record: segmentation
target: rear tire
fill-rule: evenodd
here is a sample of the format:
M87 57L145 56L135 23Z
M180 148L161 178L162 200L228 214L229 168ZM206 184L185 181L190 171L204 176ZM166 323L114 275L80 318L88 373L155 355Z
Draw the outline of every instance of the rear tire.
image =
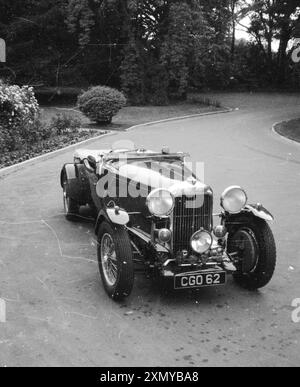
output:
M74 221L78 219L79 212L80 206L76 201L69 197L68 192L68 184L66 178L65 178L63 182L63 200L64 206L65 216L68 221Z
M134 283L134 269L132 249L130 239L126 230L120 227L113 228L109 223L103 222L100 227L98 235L98 240L97 251L99 268L104 288L108 295L115 301L119 301L129 296L132 291Z
M263 220L255 218L245 219L243 218L235 223L243 223L234 227L230 232L228 240L228 253L238 253L238 257L241 258L241 262L237 267L237 272L232 276L237 284L242 287L249 290L256 290L265 286L272 280L276 265L276 247L273 234L267 222Z

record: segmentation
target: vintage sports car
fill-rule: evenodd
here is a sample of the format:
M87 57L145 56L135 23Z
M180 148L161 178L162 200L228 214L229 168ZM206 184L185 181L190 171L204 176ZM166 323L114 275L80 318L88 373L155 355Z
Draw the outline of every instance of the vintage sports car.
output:
M171 153L166 147L161 153L138 149L101 150L97 151L81 150L76 151L73 163L64 165L61 172L61 181L66 219L71 220L80 220L79 212L81 206L89 205L93 211L96 221L94 226L97 237L97 252L100 272L104 287L109 296L116 300L129 296L133 290L135 268L142 266L148 274L158 276L164 282L172 283L173 289L192 289L204 287L225 285L228 275L232 274L236 282L244 288L251 290L259 289L268 284L274 273L276 262L276 248L274 238L268 222L273 221L273 216L260 204L252 205L248 204L247 195L241 187L233 186L226 189L221 197L222 212L213 215L213 190L196 177L187 166L186 159L188 155L181 153ZM219 225L213 225L213 217L220 217Z

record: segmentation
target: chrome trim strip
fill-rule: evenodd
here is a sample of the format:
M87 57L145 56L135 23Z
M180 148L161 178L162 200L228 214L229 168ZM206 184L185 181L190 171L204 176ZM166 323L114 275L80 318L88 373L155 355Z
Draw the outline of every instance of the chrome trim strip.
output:
M134 234L140 238L144 240L144 242L148 243L151 242L151 236L143 231L135 228L130 227L126 227L126 229Z
M174 259L168 259L163 265L163 267L165 267L169 265L170 263L175 262L177 261Z
M130 227L126 227L127 230L135 235L141 239L147 244L152 243L152 240L151 235L148 234L141 230L139 230L135 228ZM165 247L158 243L155 244L155 250L156 248L157 252L166 253L170 253L169 249L165 248Z

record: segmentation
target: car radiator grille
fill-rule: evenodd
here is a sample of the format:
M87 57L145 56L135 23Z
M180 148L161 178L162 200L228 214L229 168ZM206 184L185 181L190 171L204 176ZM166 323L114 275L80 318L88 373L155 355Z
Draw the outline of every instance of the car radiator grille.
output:
M197 197L189 197L183 196L175 199L175 205L173 215L173 251L176 252L184 250L190 250L190 239L193 234L200 229L211 230L213 203L213 197L210 195L204 195Z

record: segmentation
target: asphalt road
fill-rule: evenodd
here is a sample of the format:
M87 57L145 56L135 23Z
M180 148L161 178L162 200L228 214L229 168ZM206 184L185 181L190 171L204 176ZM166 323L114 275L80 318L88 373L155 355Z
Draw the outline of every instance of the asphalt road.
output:
M214 187L218 209L218 198L224 188L233 184L240 184L248 191L251 202L262 202L276 217L273 227L278 246L278 265L273 281L261 291L254 293L239 289L230 279L226 287L202 290L198 293L160 294L150 281L138 274L133 294L125 304L116 304L107 297L102 287L98 273L93 225L89 223L70 224L64 219L59 176L61 165L72 160L73 151L67 151L46 161L41 161L0 178L0 297L6 301L7 314L5 323L0 323L0 365L5 366L274 366L300 366L300 325L291 321L292 300L300 297L299 213L300 209L300 146L284 140L271 131L272 123L300 116L300 95L217 95L225 105L240 107L236 112L156 125L105 138L94 143L90 148L107 148L117 140L126 139L155 150L166 144L174 151L181 150L190 152L193 162L205 162L205 182Z

